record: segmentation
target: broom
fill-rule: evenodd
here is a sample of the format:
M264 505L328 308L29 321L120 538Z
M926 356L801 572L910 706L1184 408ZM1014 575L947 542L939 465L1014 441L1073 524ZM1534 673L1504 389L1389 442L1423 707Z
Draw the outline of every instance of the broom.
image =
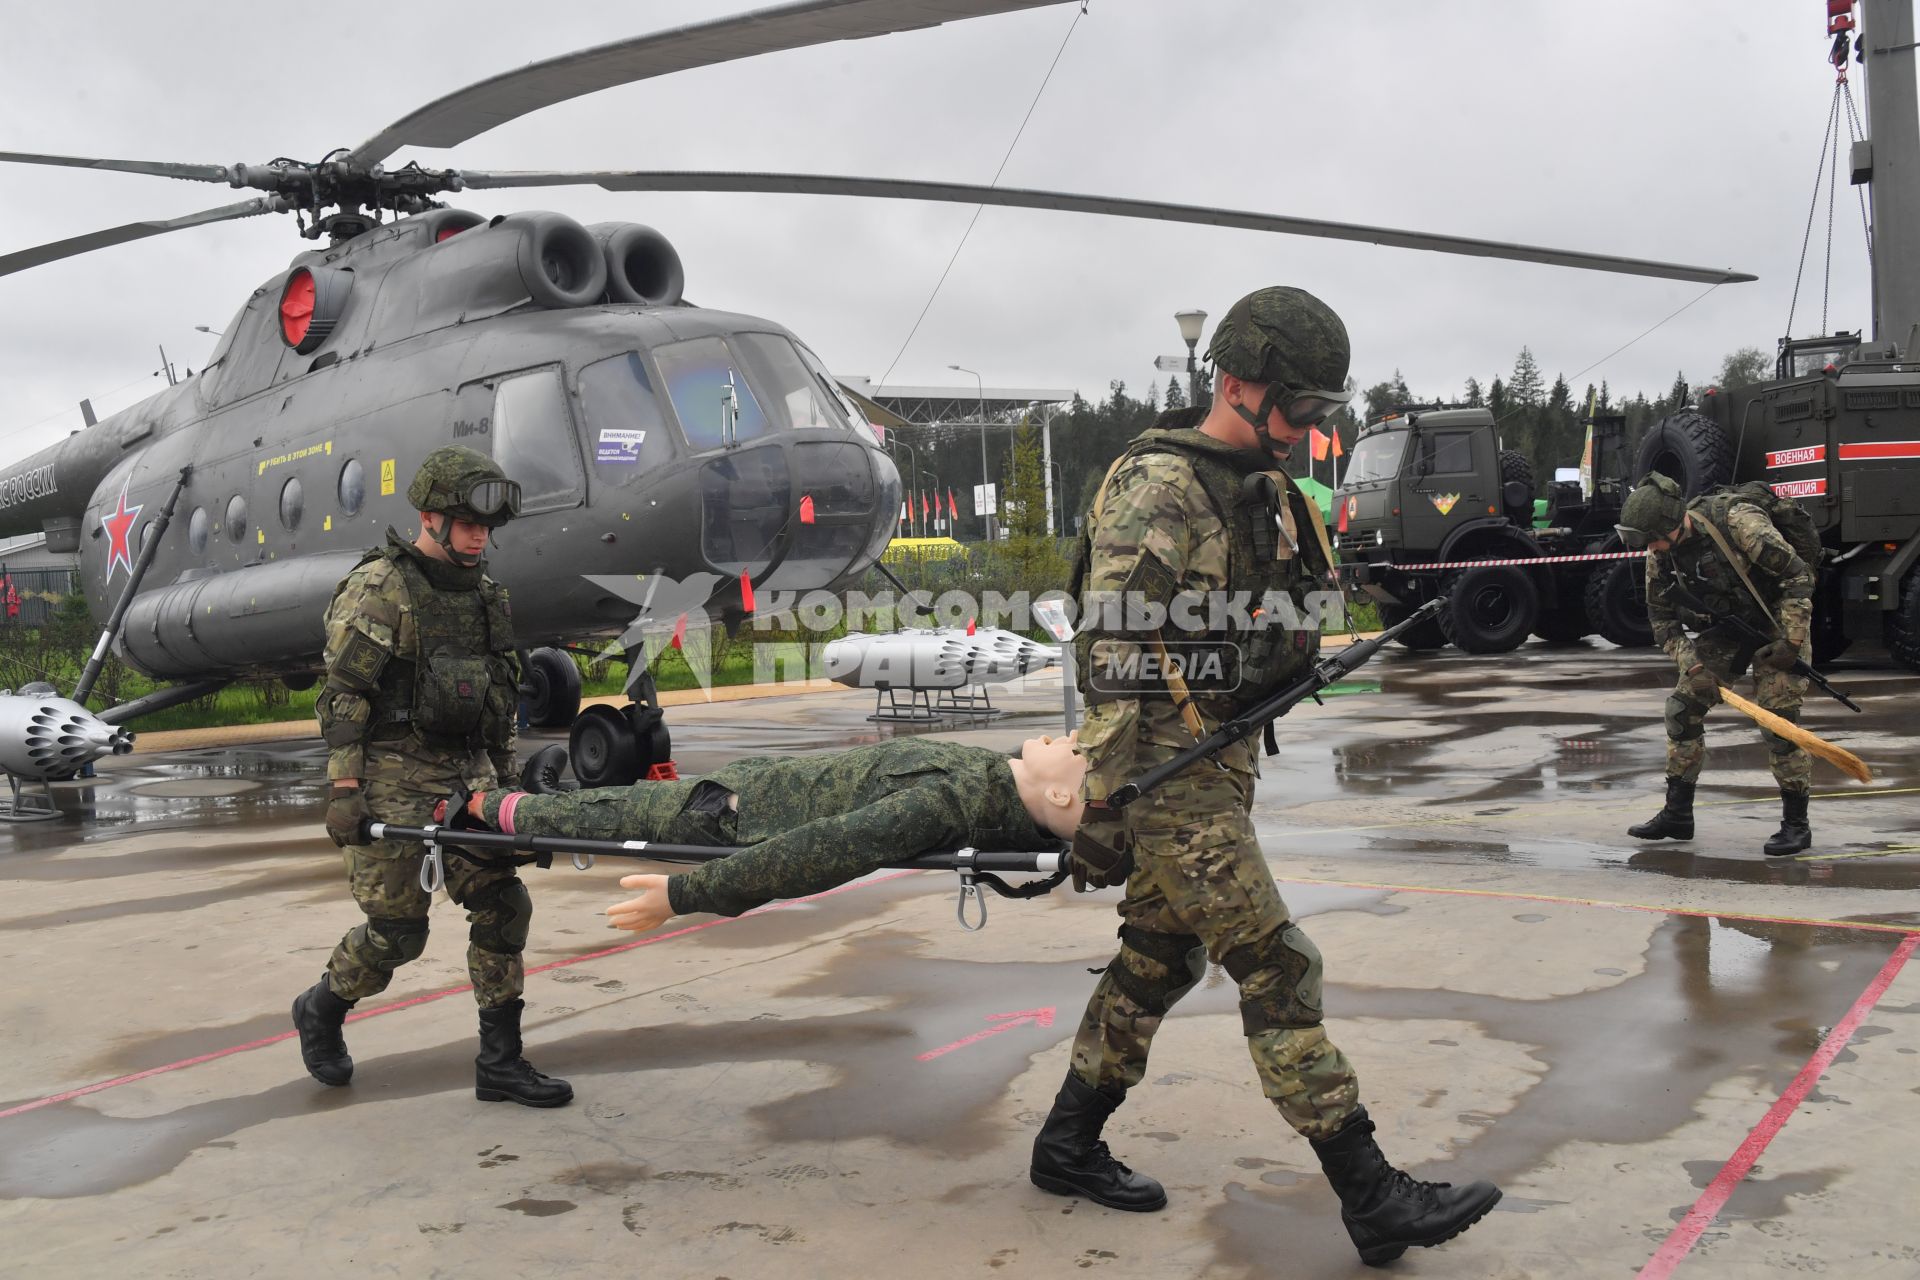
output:
M1871 783L1873 775L1868 765L1856 755L1761 707L1729 689L1721 687L1719 691L1722 700L1751 718L1763 728L1789 741L1812 754L1831 763L1858 781Z

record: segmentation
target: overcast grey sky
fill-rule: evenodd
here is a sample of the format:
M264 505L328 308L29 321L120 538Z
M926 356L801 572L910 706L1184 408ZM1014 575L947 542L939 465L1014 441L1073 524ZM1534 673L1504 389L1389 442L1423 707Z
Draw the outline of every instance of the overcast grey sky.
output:
M1771 349L1785 322L1831 87L1821 6L1812 0L1307 1L1303 0L1092 0L1001 179L1006 184L1220 205L1737 268L1762 279L1723 287L1588 377L1621 390L1663 391L1679 369L1700 380L1741 344ZM1098 399L1113 378L1144 389L1156 355L1182 350L1171 313L1195 305L1217 315L1252 286L1289 282L1314 290L1346 317L1362 385L1401 369L1416 393L1443 395L1508 372L1521 345L1569 377L1700 293L1704 286L1315 240L1046 212L987 209L891 383L967 383L948 363L979 369L988 385L1074 387ZM353 146L423 101L529 60L757 6L677 0L396 4L331 10L251 3L68 3L10 7L0 48L0 149L228 164ZM446 151L405 151L391 161L487 168L742 168L989 181L1077 11L1071 4L687 72L566 102ZM530 207L655 224L677 243L697 302L776 318L804 336L838 373L883 376L967 224L972 208L816 197L623 194L564 188L524 193L462 193L454 202L488 215ZM21 457L79 425L75 402L90 395L104 417L157 388L155 344L196 369L233 311L305 243L283 216L195 229L0 278L0 460ZM139 218L175 216L240 198L227 188L155 178L0 165L0 253ZM1866 324L1868 284L1855 195L1841 182L1830 328ZM1819 329L1818 232L1795 332Z

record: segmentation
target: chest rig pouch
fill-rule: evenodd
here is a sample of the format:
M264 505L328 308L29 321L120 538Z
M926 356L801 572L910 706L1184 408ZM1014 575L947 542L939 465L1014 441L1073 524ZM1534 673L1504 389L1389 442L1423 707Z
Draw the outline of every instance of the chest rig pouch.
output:
M390 548L381 554L393 561L406 583L418 647L405 661L390 663L382 678L382 705L390 710L383 720L393 727L375 738L415 733L429 743L495 750L507 748L512 739L518 691L512 627L504 592L478 569L429 561L409 547Z
M1672 547L1668 554L1673 576L1671 598L1680 621L1695 632L1704 631L1729 617L1737 617L1765 632L1772 631L1772 620L1747 589L1735 567L1704 531L1696 531L1689 539ZM1761 570L1752 576L1758 588L1769 596L1769 606L1778 605L1778 583ZM1696 521L1718 517L1724 522L1724 508L1716 511L1699 501L1690 510Z

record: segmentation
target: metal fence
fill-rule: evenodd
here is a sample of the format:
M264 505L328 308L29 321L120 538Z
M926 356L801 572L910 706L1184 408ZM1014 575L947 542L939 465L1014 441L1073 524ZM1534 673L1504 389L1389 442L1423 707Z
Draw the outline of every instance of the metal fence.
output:
M81 589L78 574L75 569L10 569L0 562L0 627L39 627L48 623L64 599Z

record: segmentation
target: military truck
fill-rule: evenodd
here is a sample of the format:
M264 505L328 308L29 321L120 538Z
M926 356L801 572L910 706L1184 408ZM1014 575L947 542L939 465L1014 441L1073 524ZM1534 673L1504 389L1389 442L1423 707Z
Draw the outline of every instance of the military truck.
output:
M1864 343L1857 332L1781 342L1774 379L1727 392L1709 388L1693 408L1662 419L1642 440L1634 463L1636 477L1656 469L1679 481L1689 497L1720 484L1763 480L1811 513L1825 549L1815 594L1813 638L1816 662L1838 656L1856 642L1885 647L1901 665L1920 671L1920 450L1920 364L1903 360L1893 343ZM1920 348L1920 325L1908 336L1908 351Z
M1380 605L1384 621L1397 622L1428 600L1444 594L1450 602L1437 619L1404 633L1399 642L1419 651L1451 644L1472 653L1508 652L1534 634L1553 642L1572 642L1596 631L1623 647L1651 644L1639 558L1624 556L1613 528L1627 487L1628 464L1624 418L1611 414L1590 416L1581 480L1555 480L1538 498L1531 464L1523 454L1501 448L1495 421L1486 408L1439 404L1395 406L1368 420L1352 452L1334 503L1336 542L1348 580Z

